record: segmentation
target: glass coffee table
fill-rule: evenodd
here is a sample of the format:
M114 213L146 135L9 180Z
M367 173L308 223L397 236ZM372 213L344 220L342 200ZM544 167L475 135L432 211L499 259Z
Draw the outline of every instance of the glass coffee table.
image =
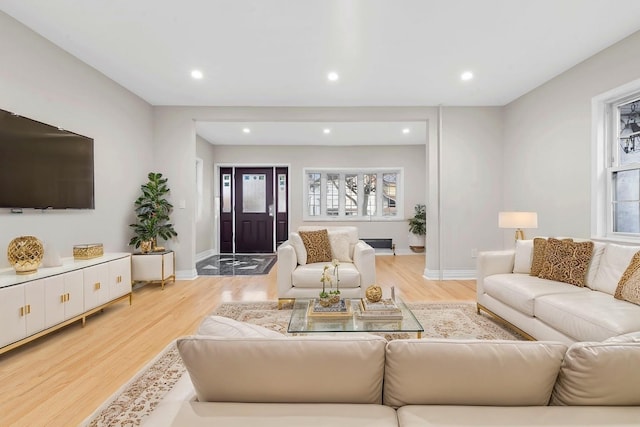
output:
M349 299L354 314L343 318L326 318L309 316L309 307L314 299L296 299L293 306L292 313L287 332L294 334L304 334L328 332L397 332L416 333L420 339L424 328L402 300L396 298L395 303L401 311L402 319L360 319L359 315L361 308L360 299Z

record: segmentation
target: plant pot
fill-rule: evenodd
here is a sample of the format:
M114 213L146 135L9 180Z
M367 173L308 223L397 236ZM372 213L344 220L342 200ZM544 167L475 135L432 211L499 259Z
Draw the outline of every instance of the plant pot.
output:
M335 304L339 303L340 299L340 295L338 294L333 294L329 296L329 300L330 304Z
M321 297L320 299L319 297L319 302L322 307L328 307L331 305L330 298L331 297Z
M142 241L140 244L140 249L141 253L149 253L152 249L153 243L154 242L150 240L148 241Z
M412 251L415 252L419 253L424 252L425 248L426 235L418 235L411 233L410 233L408 237L409 246Z

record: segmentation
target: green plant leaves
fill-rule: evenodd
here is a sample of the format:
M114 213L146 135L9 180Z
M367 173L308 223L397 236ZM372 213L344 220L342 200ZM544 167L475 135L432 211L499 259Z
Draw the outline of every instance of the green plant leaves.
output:
M136 224L129 224L133 229L135 236L130 240L129 245L139 247L141 242L151 240L156 241L158 237L167 240L178 235L169 220L173 206L165 197L170 191L167 185L168 179L162 177L161 173L149 172L148 177L149 181L141 186L142 195L137 198L134 203L137 220Z

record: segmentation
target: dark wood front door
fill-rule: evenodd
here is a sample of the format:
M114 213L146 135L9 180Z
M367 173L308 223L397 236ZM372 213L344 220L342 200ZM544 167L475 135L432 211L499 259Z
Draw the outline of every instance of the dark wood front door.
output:
M275 210L274 203L273 168L235 168L235 253L274 253L274 214Z

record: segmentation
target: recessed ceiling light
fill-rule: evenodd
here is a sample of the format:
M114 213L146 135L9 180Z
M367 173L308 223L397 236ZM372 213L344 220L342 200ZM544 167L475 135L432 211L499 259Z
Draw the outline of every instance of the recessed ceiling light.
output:
M461 74L461 78L463 81L467 81L473 79L474 76L472 72L470 71L466 71Z
M197 79L201 79L203 78L203 74L202 71L195 69L197 70L192 70L191 74L192 78Z
M250 128L243 128L243 133L249 134L251 132Z
M329 72L327 76L328 80L331 81L337 81L339 79L339 75L335 72Z
M403 134L408 134L412 131L408 128L404 128L402 131Z
M329 134L331 133L331 129L329 128L325 128L324 130L323 128L323 133L325 134Z

